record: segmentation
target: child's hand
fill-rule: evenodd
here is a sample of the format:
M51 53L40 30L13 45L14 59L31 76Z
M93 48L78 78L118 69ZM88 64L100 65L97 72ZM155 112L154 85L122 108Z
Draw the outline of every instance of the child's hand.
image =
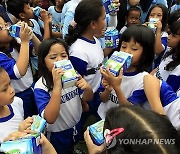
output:
M91 89L91 86L87 83L85 79L81 77L83 76L79 75L79 78L77 82L76 81L76 86L81 89L83 90L87 89Z
M33 117L29 117L27 118L19 124L19 129L18 130L22 132L25 130L30 130L30 128L33 122Z
M149 22L146 22L141 25L148 26Z
M112 91L113 88L112 87L107 80L103 78L102 80L102 84L105 89L109 91Z
M55 65L52 70L53 81L54 83L54 87L62 89L62 87L61 78L64 73L62 69L60 68L55 68Z
M48 21L49 21L48 13L45 9L41 9L40 14L40 16L43 22Z
M105 79L106 80L108 81L111 86L112 84L112 86L114 90L119 89L120 86L122 81L123 69L120 70L119 76L115 77L110 71L108 67L104 72L104 69L103 71L101 67L101 73Z
M154 23L155 27L157 27L156 33L157 32L161 33L162 25L161 21L158 21Z
M95 145L92 140L90 135L89 134L89 128L87 128L87 129L84 133L84 138L88 149L88 153L91 154L102 153L103 149L104 151L105 145L106 144L103 144L99 146Z
M42 154L57 154L57 153L52 145L42 133L41 135L40 143L42 146Z
M30 130L25 130L24 132L18 131L16 131L10 134L5 138L4 137L3 142L11 140L14 140L19 139L24 137L28 134L32 134L37 133L37 132Z
M30 27L28 27L27 23L23 22L21 24L20 32L20 36L21 42L29 42L32 36L32 32L33 33Z

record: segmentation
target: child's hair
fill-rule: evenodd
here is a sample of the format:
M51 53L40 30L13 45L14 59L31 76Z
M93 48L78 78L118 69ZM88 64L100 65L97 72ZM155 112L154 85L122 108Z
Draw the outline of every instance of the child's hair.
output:
M141 9L139 7L135 6L132 6L128 9L126 17L127 16L128 17L131 11L136 11L140 13L140 18L141 16Z
M152 10L156 7L158 7L162 9L162 22L161 20L162 24L162 31L166 31L165 30L167 24L168 16L168 9L165 5L161 4L157 4L153 6L149 9L149 10L147 14L146 19L145 21L148 22L149 21L149 17Z
M155 113L156 112L149 111L137 106L119 106L121 107L112 108L107 112L105 120L104 129L107 129L112 130L118 128L124 128L123 132L116 136L116 141L117 141L115 146L107 150L107 153L112 154L130 154L134 153L139 154L150 154L154 153L169 154L171 153L176 154L180 153L180 148L179 150L180 142L180 137L178 134L177 130L173 127L171 123L166 116ZM135 144L129 141L131 140L140 141L139 143ZM166 144L166 140L170 140L173 141L169 144ZM162 139L164 144L159 143L159 145L157 142ZM123 140L123 139L130 142L118 142ZM150 140L152 141L148 143L149 139Z
M85 32L89 24L93 21L97 21L100 16L101 16L102 12L103 5L101 1L102 0L82 0L78 5L75 10L74 21L78 24L75 27L69 26L68 33L65 37L65 39L68 45L70 45L75 42L80 35Z
M39 76L42 77L40 76L44 77L44 78L46 82L46 85L44 81L43 80L44 85L48 88L48 91L51 91L53 87L53 83L52 72L49 72L49 71L45 63L45 57L47 56L52 45L57 44L58 44L62 45L65 49L65 50L69 57L68 48L67 44L63 41L65 40L54 38L50 38L45 40L40 44L38 51L38 68Z
M171 13L170 14L168 18L168 25L171 26L173 22L178 21L176 20L180 19L180 9L176 10Z
M139 72L147 71L149 72L151 68L152 63L154 58L154 52L155 36L153 31L149 28L145 26L141 25L133 25L129 27L128 27L122 35L121 34L120 43L120 47L123 41L126 42L130 42L132 38L135 42L135 43L139 43L143 48L143 51L140 60L136 66L136 70Z
M24 12L24 6L25 4L29 4L29 0L8 0L6 3L7 7L7 11L11 13L13 15L18 19L20 18L19 15L19 14Z
M174 70L176 67L177 66L180 64L180 41L176 47L171 49L170 52L168 52L165 56L165 58L170 55L173 55L173 61L172 61L166 65L165 70L170 71ZM171 23L170 29L170 33L171 31L172 35L180 35L180 20L176 21L172 24Z

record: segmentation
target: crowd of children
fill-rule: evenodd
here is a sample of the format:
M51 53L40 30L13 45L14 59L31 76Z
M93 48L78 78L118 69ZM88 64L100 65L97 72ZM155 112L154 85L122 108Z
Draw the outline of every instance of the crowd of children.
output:
M56 0L52 5L45 9L42 9L42 1L28 0L2 0L0 6L0 124L1 128L0 133L0 143L13 137L17 138L22 136L28 132L33 121L32 116L38 114L48 122L45 134L50 142L50 144L42 134L42 138L46 144L41 141L44 146L43 154L48 152L64 154L76 153L73 146L80 140L82 140L83 134L90 154L101 153L110 153L114 154L118 153L172 153L176 154L180 153L180 136L178 133L180 127L180 19L179 0L175 0L168 9L166 0L159 1L151 0L147 0L147 9L141 0L112 0L110 4L113 10L108 10L105 0ZM104 142L101 146L95 145L89 133L89 128L84 132L83 127L89 116L94 115L96 120L105 119L104 130L108 129L109 134L104 133ZM132 58L130 66L125 69L121 68L118 75L115 76L110 70L111 66L107 67L102 67L115 50L130 54ZM74 85L67 88L63 88L62 78L64 74L64 69L55 67L55 63L64 60L70 60L77 73L77 79ZM174 139L172 144L134 144L118 143L123 139L149 139L153 140L162 139ZM105 42L107 38L103 35L108 28L117 28L119 32L118 46L107 47ZM122 17L120 17L119 12L125 5L125 9L124 16L125 22L122 26ZM119 133L115 132L121 128L124 130Z

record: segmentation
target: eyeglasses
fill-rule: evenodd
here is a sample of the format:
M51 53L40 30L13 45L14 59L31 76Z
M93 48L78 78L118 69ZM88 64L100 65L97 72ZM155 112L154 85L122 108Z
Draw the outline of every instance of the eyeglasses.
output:
M3 30L8 29L10 27L11 23L8 22L4 24L0 24L0 31Z

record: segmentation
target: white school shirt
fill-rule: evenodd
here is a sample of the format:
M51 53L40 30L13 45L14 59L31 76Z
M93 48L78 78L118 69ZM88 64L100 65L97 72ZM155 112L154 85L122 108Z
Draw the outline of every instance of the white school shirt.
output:
M74 87L70 87L66 89L62 89L61 104L60 108L59 115L54 124L48 124L47 129L47 131L52 132L59 132L67 129L72 128L80 121L81 114L82 112L82 108L80 94L79 90L75 85ZM44 81L42 76L36 83L34 89L34 93L35 99L39 114L43 117L44 117L44 111L47 105L50 100L51 96L51 92L48 92L48 91L47 87L43 84L43 80L45 83L45 79Z
M0 143L2 143L3 139L9 135L10 133L14 133L13 132L18 130L19 126L19 125L24 119L23 102L21 98L15 96L14 99L14 101L9 105L8 106L10 110L10 115L9 115L6 117L0 118Z
M87 70L94 68L97 68L99 64L103 62L104 56L103 50L101 46L101 44L98 39L94 37L94 42L92 42L88 40L82 38L77 39L71 46L69 50L70 57L71 56L76 57L86 62L87 62L87 67L86 71ZM101 80L101 75L100 70L97 70L95 74L93 74L86 76L83 77L91 86L93 90L93 92L97 92L95 91L99 88Z
M147 72L143 72L139 73L136 72L128 73L125 72L122 79L121 88L125 97L133 104L135 105L139 105L145 103L147 99L146 98L144 91L143 80L144 76L148 74ZM118 99L116 94L114 90L112 90L109 96L109 100L106 103L102 102L101 103L98 109L98 113L101 118L104 119L106 114L106 113L110 108L119 106Z
M52 22L53 26L52 24L53 28L54 26L53 31L57 32L61 32L62 30L63 23L62 22L63 19L61 18L63 17L62 12L57 12L55 8L55 6L51 6L48 8L48 12L52 14Z
M174 56L170 55L169 56L162 60L158 68L157 69L157 73L156 71L155 75L158 79L166 81L171 87L174 91L175 92L177 92L180 87L180 65L176 66L176 68L174 70L170 71L165 70L165 68L169 62L170 63L172 60L173 62L173 57Z

